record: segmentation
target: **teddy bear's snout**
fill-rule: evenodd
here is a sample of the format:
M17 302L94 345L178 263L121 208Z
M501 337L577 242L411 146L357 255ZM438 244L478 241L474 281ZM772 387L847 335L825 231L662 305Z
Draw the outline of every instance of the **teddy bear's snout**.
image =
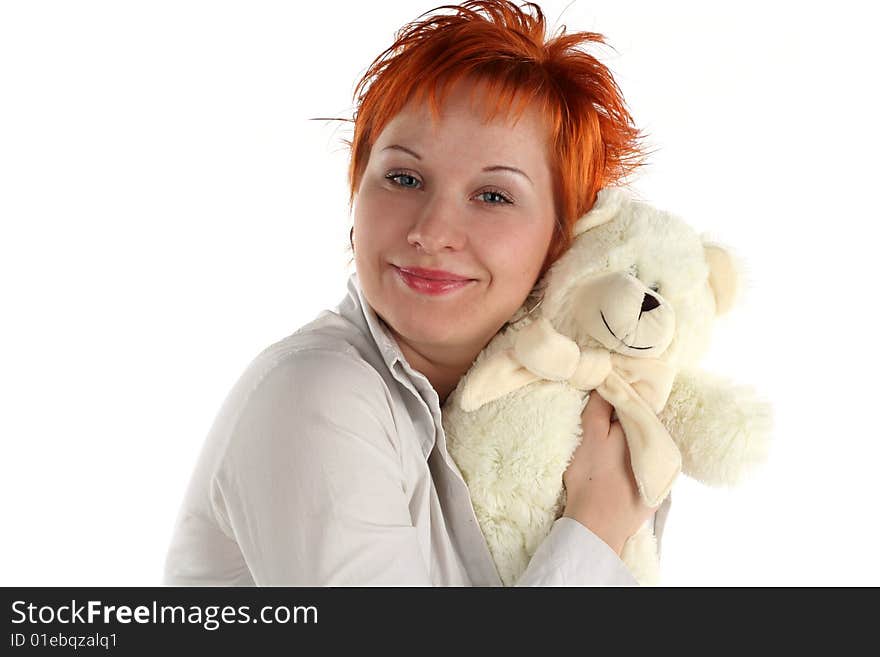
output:
M648 293L645 292L641 307L641 312L647 312L655 308L659 307L660 303L655 297Z

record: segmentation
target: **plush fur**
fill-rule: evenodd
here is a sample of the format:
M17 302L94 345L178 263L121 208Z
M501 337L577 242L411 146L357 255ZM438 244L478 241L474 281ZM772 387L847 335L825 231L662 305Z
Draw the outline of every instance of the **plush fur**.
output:
M750 388L738 386L695 369L708 346L714 318L735 304L742 269L726 248L705 242L681 219L636 200L623 188L602 189L592 210L577 222L573 246L550 268L538 286L542 304L533 313L518 312L509 326L487 345L444 404L443 421L449 451L467 482L478 519L503 582L509 586L516 581L566 505L562 477L581 438L581 413L593 388L612 403L627 436L633 468L642 496L653 505L663 501L679 470L708 485L733 484L766 455L771 425L771 409ZM657 584L660 578L656 539L647 524L626 542L621 557L641 584Z

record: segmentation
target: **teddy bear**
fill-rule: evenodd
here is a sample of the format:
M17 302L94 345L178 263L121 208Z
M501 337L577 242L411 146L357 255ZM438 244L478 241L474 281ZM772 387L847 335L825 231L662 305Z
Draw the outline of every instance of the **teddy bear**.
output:
M574 225L572 245L547 271L534 290L541 302L526 311L529 300L481 352L443 405L442 419L448 450L467 484L476 515L503 584L513 585L566 506L562 477L582 436L581 414L593 390L612 405L626 437L631 467L640 495L649 506L656 507L668 496L679 472L708 485L734 485L767 456L772 420L771 406L752 389L696 369L708 347L713 323L734 304L741 286L742 268L729 249L705 240L677 216L638 200L623 187L605 187L599 191L593 207ZM620 557L640 585L659 584L659 553L650 520L626 541Z

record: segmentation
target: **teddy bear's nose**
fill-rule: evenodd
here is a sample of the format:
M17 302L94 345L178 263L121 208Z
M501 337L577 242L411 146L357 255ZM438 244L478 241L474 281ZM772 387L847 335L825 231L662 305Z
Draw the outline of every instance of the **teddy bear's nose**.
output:
M651 295L647 293L644 296L641 308L641 312L646 312L658 307L660 305L657 299Z

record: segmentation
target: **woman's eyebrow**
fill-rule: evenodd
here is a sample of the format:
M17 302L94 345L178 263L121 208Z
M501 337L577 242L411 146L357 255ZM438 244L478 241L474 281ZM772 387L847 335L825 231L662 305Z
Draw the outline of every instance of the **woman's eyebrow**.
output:
M483 168L482 171L489 172L501 170L508 171L519 174L524 177L533 185L534 184L530 177L526 173L521 170L517 168L503 165L494 165L487 167Z
M409 154L418 160L422 159L420 155L410 149L400 145L392 144L382 149L382 151L388 150L390 149L399 150Z
M534 184L530 177L523 171L514 167L503 165L492 165L494 166L483 167L482 172L509 171L525 177L533 186ZM406 153L418 160L422 159L420 155L414 151L406 147L396 144L392 144L382 149L382 151L389 150L398 150Z

